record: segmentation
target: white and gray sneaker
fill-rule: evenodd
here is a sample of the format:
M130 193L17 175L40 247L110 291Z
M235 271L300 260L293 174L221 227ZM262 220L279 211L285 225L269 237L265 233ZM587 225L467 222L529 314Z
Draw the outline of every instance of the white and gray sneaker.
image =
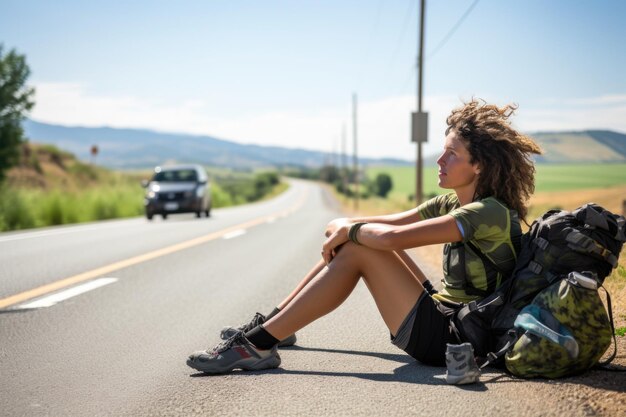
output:
M282 361L277 350L277 346L267 350L261 350L254 346L245 336L241 331L226 341L219 344L215 348L195 352L190 355L186 362L188 366L199 371L210 374L220 374L229 372L235 369L250 370L257 370L272 369L278 367Z
M238 327L227 326L221 329L220 336L221 340L227 340L234 336L237 333L241 332L245 333L251 330L259 325L264 323L267 320L263 314L257 312L251 321ZM292 346L296 343L297 339L296 334L294 333L278 343L278 347L287 347Z
M475 360L473 348L469 342L457 345L451 344L447 344L445 356L447 368L446 381L449 384L454 384L458 385L475 383L479 381L480 371Z

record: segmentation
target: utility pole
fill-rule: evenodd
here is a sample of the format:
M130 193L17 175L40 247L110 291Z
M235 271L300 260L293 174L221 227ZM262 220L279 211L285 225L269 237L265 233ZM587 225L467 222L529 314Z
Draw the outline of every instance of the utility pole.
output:
M355 184L355 192L354 207L355 211L358 211L359 205L359 179L358 166L357 127L357 94L353 92L353 148L353 164Z
M417 88L417 112L412 114L412 141L416 143L417 147L416 164L416 193L415 195L417 206L422 202L423 190L423 172L422 149L422 143L427 141L427 130L428 114L422 111L423 81L423 51L424 29L425 7L425 0L421 0L419 22L420 20L418 45L417 66L418 77Z
M348 183L347 178L348 172L347 151L346 130L345 121L342 125L341 146L341 169L340 173L344 195L347 195L347 191Z

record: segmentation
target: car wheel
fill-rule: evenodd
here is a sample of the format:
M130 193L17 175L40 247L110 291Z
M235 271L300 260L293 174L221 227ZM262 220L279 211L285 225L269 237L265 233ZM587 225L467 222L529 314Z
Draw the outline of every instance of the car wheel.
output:
M200 218L202 214L202 213L203 212L199 211L195 213L196 217L196 218Z
M207 218L210 217L210 209L206 209L208 210L205 210L205 215Z
M147 220L152 220L153 218L153 214L151 213L146 213L146 216Z
M163 220L166 220L168 215L166 214L168 213L163 213L162 216Z

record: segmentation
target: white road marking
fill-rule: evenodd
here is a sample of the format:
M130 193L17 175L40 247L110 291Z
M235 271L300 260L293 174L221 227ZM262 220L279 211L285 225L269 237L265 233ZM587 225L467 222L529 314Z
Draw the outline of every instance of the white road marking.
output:
M277 220L276 217L272 217L274 216L270 217L269 217L266 222L272 224L270 223L274 223Z
M116 224L102 225L102 224L86 226L74 226L74 225L62 227L52 230L32 232L19 232L16 234L11 234L7 236L0 236L0 243L18 240L51 236L70 233L80 232L84 231L103 230L128 226L127 221L122 224Z
M106 285L116 282L118 278L100 278L68 289L57 293L52 294L25 304L18 305L15 309L30 309L50 307L60 302Z
M230 239L246 234L246 230L244 229L240 229L228 233L224 235L223 234L223 239Z

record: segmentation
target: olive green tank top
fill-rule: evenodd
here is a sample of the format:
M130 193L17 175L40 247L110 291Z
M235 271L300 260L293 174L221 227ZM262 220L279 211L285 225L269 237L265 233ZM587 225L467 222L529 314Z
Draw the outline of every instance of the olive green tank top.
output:
M427 219L446 215L450 215L455 219L463 237L462 242L445 244L443 262L443 289L435 298L457 302L467 302L482 298L500 285L504 275L487 262L483 261L466 242L470 242L505 275L510 275L515 266L516 260L515 241L519 242L522 232L517 212L510 209L498 200L490 197L470 203L461 207L455 192L438 196L423 203L417 209L421 219Z

